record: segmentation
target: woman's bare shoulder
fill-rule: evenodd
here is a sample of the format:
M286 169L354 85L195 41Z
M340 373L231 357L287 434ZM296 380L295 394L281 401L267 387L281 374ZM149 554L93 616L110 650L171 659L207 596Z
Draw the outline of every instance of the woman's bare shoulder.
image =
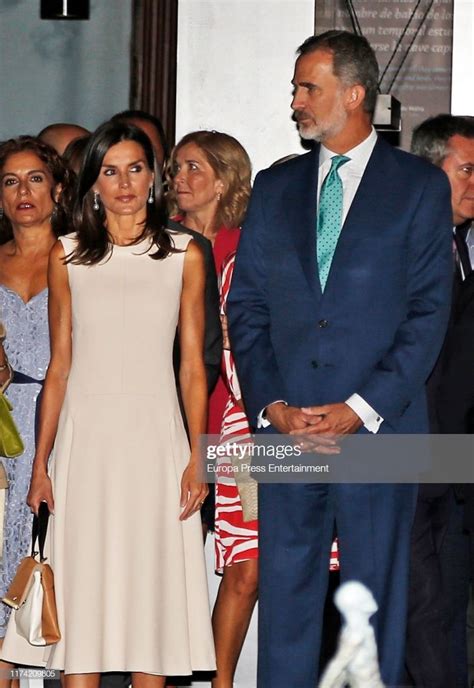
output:
M203 251L200 245L195 239L191 239L187 245L186 256L185 260L189 263L198 264L203 263L204 259L203 255Z

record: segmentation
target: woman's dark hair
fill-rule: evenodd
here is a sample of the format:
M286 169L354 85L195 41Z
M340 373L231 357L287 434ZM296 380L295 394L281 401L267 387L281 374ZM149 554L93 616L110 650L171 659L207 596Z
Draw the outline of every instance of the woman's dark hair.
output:
M90 134L74 139L67 145L61 157L62 157L64 164L77 175L80 169L84 155L86 149L90 138Z
M51 226L54 233L57 237L67 233L71 230L71 214L73 198L73 191L74 177L64 164L55 150L47 144L32 136L22 136L0 143L0 173L2 172L9 157L26 151L34 154L46 165L52 177L53 183L51 195L54 206L51 218ZM3 211L0 221L0 245L13 238L13 228L10 220ZM56 201L55 197L55 188L60 185L59 195Z
M154 127L160 141L165 161L168 159L170 151L167 139L162 122L159 118L143 110L125 110L114 115L111 119L111 121L124 121L139 120L148 122Z
M76 248L67 258L67 262L77 264L94 265L111 255L113 243L106 227L106 213L101 203L99 210L94 210L93 205L94 201L92 188L98 177L106 154L111 147L123 141L134 141L142 147L148 167L152 172L155 168L154 152L149 139L143 131L134 125L120 121L108 121L101 125L91 136L86 149L79 175L76 201L74 207L73 222L78 238ZM142 232L133 243L137 244L148 235L158 250L149 256L156 259L161 259L176 251L169 233L166 228L166 217L161 190L161 179L155 173L154 184L154 202L146 204L146 216Z

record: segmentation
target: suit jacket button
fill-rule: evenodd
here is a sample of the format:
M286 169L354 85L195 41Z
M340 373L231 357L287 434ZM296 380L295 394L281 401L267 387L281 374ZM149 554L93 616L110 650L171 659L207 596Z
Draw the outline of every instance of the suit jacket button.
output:
M316 360L312 360L311 362L311 366L315 369L318 368L318 364Z
M320 328L324 328L328 326L328 321L325 319L323 319L318 322Z

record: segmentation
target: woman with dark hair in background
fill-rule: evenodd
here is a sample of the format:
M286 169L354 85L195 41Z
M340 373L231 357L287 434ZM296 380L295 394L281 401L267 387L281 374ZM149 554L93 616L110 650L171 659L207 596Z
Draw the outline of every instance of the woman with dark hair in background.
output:
M3 555L0 566L0 598L5 595L21 559L28 553L31 541L31 513L26 502L35 447L35 425L38 401L50 357L47 310L48 301L47 270L49 252L57 237L65 232L70 224L68 206L71 190L70 176L57 153L46 144L33 137L25 136L9 140L0 145L0 319L6 330L5 342L0 344L0 387L7 384L12 376L7 360L14 371L14 376L6 393L13 406L13 414L25 446L24 454L14 459L3 459L9 482L4 529ZM10 610L6 605L0 603L0 636L3 641ZM0 681L10 682L2 676Z
M62 639L51 648L32 648L16 634L14 623L10 623L4 647L6 658L64 669L66 688L97 688L101 672L116 671L131 672L135 688L163 688L166 675L188 675L194 670L212 670L215 666L201 531L198 513L208 487L201 482L198 439L206 424L206 384L202 350L204 323L204 272L202 254L188 235L170 232L165 228L163 210L155 201L154 154L149 140L141 130L129 124L109 122L101 126L91 137L81 172L74 215L75 233L61 238L51 252L49 275L52 356L45 383L43 409L28 503L35 513L43 500L55 514L48 534ZM188 444L178 404L172 362L172 346L178 322L181 348L180 385L187 417L191 449ZM48 457L54 441L50 479L47 472Z

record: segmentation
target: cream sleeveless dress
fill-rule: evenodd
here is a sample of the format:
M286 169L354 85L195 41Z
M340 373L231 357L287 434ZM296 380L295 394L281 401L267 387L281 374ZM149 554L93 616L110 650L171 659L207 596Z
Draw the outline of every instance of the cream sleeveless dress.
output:
M111 258L93 267L67 264L72 298L73 336L72 366L50 466L55 497L55 515L49 521L48 546L55 579L61 641L50 648L34 648L18 636L12 613L1 657L12 661L63 669L68 673L135 671L163 675L188 675L194 670L213 670L215 663L200 518L198 513L185 522L179 521L180 481L190 453L178 403L172 363L172 348L178 320L185 250L157 262L148 256L149 239L136 246L114 246ZM186 249L191 237L185 234L172 234L175 248ZM75 247L74 234L61 238L66 255Z

